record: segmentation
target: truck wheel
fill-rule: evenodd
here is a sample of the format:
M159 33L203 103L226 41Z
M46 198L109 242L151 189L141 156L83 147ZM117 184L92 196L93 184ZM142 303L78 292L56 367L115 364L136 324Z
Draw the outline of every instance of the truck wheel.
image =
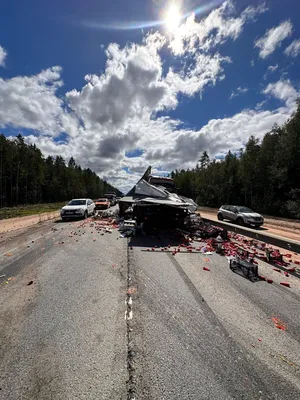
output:
M238 217L236 221L238 225L243 226L244 226L244 221L240 216L239 219Z
M218 214L218 216L217 216L219 221L223 221L224 219L222 214Z

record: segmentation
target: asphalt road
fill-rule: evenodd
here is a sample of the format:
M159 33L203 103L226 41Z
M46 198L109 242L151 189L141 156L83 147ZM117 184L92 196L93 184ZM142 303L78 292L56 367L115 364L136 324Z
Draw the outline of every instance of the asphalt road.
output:
M0 336L1 349L0 398L7 399L195 399L300 399L300 283L296 277L283 278L291 283L291 288L281 287L282 276L265 263L260 265L260 273L273 279L275 283L259 282L253 283L230 271L227 260L215 254L209 255L162 252L160 246L173 243L164 235L160 239L146 237L130 239L120 238L116 229L111 233L98 232L89 222L56 223L48 222L0 239L0 275L7 275L0 279L0 301L1 305ZM271 317L279 318L287 330L277 329ZM142 251L155 246L155 251ZM210 271L202 270L205 265Z

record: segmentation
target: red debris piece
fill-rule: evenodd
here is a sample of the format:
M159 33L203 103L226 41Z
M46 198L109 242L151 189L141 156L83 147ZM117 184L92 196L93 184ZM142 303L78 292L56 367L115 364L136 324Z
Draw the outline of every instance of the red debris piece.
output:
M293 273L296 272L296 269L293 267L289 268L288 267L288 271Z
M281 273L281 270L276 268L273 268L274 271Z
M258 275L258 278L261 280L266 281L266 278L264 276L260 275Z
M291 258L293 256L290 254L285 254L284 256L288 258Z
M277 328L284 331L286 330L286 324L277 318L276 317L272 317L272 321L274 322L276 328Z
M203 267L203 270L208 271L209 271L211 270L207 267Z
M127 290L127 294L131 295L132 294L136 293L137 289L138 288L132 287Z
M176 254L176 252L172 252L172 255L175 256Z
M267 279L267 283L272 284L273 282L273 280L271 279Z
M262 339L260 338L257 339L259 340L257 341L262 342Z
M152 251L155 251L155 248L152 248Z
M147 249L147 251L150 251L150 249Z
M295 261L294 260L295 264L300 265L300 261Z
M284 275L287 277L289 277L289 273L286 271L285 270Z
M286 287L290 287L290 284L287 282L280 282L280 284Z

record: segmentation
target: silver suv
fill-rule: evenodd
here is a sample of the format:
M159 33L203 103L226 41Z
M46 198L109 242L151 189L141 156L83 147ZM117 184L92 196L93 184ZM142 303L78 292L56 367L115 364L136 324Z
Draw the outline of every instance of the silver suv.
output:
M254 212L250 209L244 206L222 205L218 211L218 220L222 221L226 219L237 223L240 225L252 225L256 227L262 226L264 222L264 218L259 214Z

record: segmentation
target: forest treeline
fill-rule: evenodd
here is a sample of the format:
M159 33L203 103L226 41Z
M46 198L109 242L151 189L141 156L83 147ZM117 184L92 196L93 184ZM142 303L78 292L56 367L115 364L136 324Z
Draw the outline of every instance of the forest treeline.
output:
M30 145L26 144L23 137L19 135L13 140L7 139L4 135L0 135L0 207L5 207L29 204L57 202L64 201L77 197L88 197L94 199L103 196L105 193L113 191L120 195L120 192L101 178L94 172L89 169L82 169L75 161L72 156L67 164L63 157L59 156L53 157L49 156L45 158L40 150L34 145Z
M229 151L223 160L211 160L208 153L204 152L194 169L172 171L172 176L181 194L195 199L199 205L211 207L218 207L224 204L244 205L266 214L285 217L300 218L300 103L298 99L296 112L281 126L274 126L270 132L266 133L261 142L253 136L250 137L245 147L236 154Z

